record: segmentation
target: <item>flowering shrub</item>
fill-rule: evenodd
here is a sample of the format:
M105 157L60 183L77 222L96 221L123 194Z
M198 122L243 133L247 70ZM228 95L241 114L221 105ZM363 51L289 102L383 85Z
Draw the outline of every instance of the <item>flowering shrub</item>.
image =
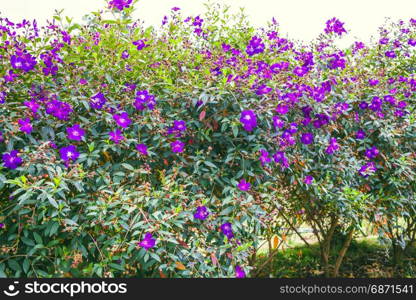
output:
M231 15L214 6L204 15L183 18L179 8L174 7L158 29L145 27L130 17L136 1L114 0L105 8L113 13L114 19L103 19L100 13L90 13L86 27L58 15L46 26L39 29L35 21L16 23L1 18L2 44L0 51L0 150L3 159L0 169L1 244L0 276L70 276L229 277L244 277L252 271L255 254L263 239L282 234L283 223L295 230L304 221L312 227L321 247L322 262L327 275L336 275L354 233L368 220L375 221L382 236L397 240L382 220L406 218L411 225L401 231L414 239L415 203L415 105L416 79L414 75L416 20L389 25L382 31L378 45L357 43L345 50L337 49L333 40L347 33L343 23L335 18L328 21L321 36L310 45L297 44L280 36L276 21L260 32L250 26L243 14ZM329 252L335 230L346 231L348 238L331 268Z

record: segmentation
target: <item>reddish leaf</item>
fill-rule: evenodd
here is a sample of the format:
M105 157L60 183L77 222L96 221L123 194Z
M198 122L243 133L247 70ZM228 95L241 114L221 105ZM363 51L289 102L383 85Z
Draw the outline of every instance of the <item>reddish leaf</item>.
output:
M211 260L213 264L214 265L218 265L218 261L214 253L211 253Z
M206 111L205 110L201 111L201 112L199 116L199 120L201 121L205 118L206 114Z

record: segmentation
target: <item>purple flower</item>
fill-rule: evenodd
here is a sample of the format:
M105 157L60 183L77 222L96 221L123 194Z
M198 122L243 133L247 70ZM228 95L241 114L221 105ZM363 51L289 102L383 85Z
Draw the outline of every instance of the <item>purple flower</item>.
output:
M207 209L207 207L203 206L199 206L198 208L197 206L196 212L194 214L194 218L197 219L204 220L208 217L209 213Z
M329 34L331 33L335 33L339 36L343 35L341 34L348 32L343 28L344 23L339 20L335 18L329 19L326 23L325 33Z
M109 132L110 140L111 140L116 144L120 144L118 143L124 139L124 136L123 136L121 131L118 129L114 130L116 131Z
M365 178L372 174L376 172L377 168L376 170L375 163L373 162L369 162L359 168L359 174Z
M365 151L365 153L366 157L370 159L374 159L379 153L379 150L374 146L370 148Z
M182 120L174 120L173 129L173 130L181 132L185 131L187 127L186 126L186 122Z
M171 146L172 151L175 153L180 153L184 151L184 149L185 143L181 142L183 141L177 140L175 141L170 144Z
M291 134L291 135L297 132L298 130L298 124L295 122L294 122L290 124L288 130L287 128L287 132Z
M263 43L261 38L254 36L249 42L248 46L247 44L246 53L250 56L252 56L256 54L261 53L263 52L265 48L265 44Z
M223 51L226 52L230 51L231 50L231 46L228 44L224 43L223 42L221 46Z
M408 40L408 44L411 46L416 46L416 39L409 38L411 39Z
M385 38L381 38L379 41L379 44L384 45L388 44L389 40L387 37L383 37Z
M113 115L113 119L115 120L117 125L123 128L127 128L131 123L131 119L129 117L127 112L121 112L123 113Z
M257 125L257 119L255 113L251 110L245 110L241 112L240 122L243 124L243 128L247 131L252 131Z
M392 105L396 105L396 98L394 96L390 95L386 95L385 97L384 95L384 101L385 101L391 104Z
M280 151L276 152L273 156L274 160L276 163L280 163L284 161L286 159L285 154L284 152Z
M124 50L121 55L121 58L126 59L129 57L129 54L127 50Z
M379 80L377 79L371 79L368 81L370 86L377 86L375 85L379 84Z
M13 82L15 78L19 77L17 76L19 75L15 74L13 70L9 70L4 77L5 82Z
M139 51L146 47L147 47L149 46L145 44L145 40L141 39L143 40L138 40L134 42L133 41L133 45L137 46L137 50L139 50Z
M63 37L63 41L69 45L71 44L71 37L68 32L64 31L61 31L62 37Z
M146 250L146 251L154 247L156 243L156 239L154 239L151 233L146 233L144 238L138 245Z
M345 102L339 102L334 105L335 114L341 114L348 110L349 106L349 104Z
M277 104L276 111L276 112L283 115L288 113L289 109L289 107L288 106L283 104L279 104L278 106Z
M285 123L283 120L282 120L277 116L273 116L272 121L273 119L273 124L275 128L280 128L280 129L284 127Z
M399 110L395 110L394 115L397 117L403 117L405 115L405 111Z
M68 139L73 140L80 141L85 135L85 131L81 128L79 124L76 124L66 129Z
M196 16L193 22L193 26L198 27L202 26L202 24L204 20L201 18L199 17L201 16L197 16L197 18Z
M407 106L407 102L405 101L400 101L397 103L397 107L401 109L408 107Z
M32 132L33 128L30 122L30 118L26 118L24 119L20 119L19 118L18 123L21 127L20 128L19 127L20 131L27 133L25 134L30 134Z
M22 70L25 72L29 72L30 71L34 68L37 63L35 57L27 53L25 54L21 53L20 52L18 56L15 55L11 56L10 61L12 68Z
M5 102L5 101L7 94L7 93L3 91L1 92L0 93L0 104L6 103Z
M98 93L92 97L91 98L90 103L90 107L94 109L102 109L102 108L106 102L106 99L104 95L100 92Z
M264 85L259 86L256 92L257 95L262 95L270 93L272 90L272 88L267 86L268 85L262 84Z
M314 139L314 138L313 134L308 132L309 133L306 133L302 134L301 138L300 139L303 144L307 145L313 143Z
M293 71L294 74L299 77L303 77L309 70L309 68L304 66L301 67L297 66Z
M236 266L235 268L236 278L244 278L246 277L246 273L245 273L244 269L239 266Z
M244 179L241 179L237 186L241 191L248 191L250 189L251 185L251 184Z
M355 54L358 50L365 48L365 44L362 42L357 42L359 41L355 42L354 47L353 53Z
M223 234L229 239L233 238L234 236L232 229L232 224L228 222L223 224L222 224L220 228Z
M3 229L5 227L4 223L0 223L0 229Z
M344 69L346 66L346 60L339 55L337 54L333 54L329 56L333 58L329 61L329 63L328 67L331 69L338 69L336 68Z
M312 176L308 175L306 177L305 175L304 182L304 183L309 185L312 184L312 183L314 179Z
M66 162L72 161L76 161L79 156L79 152L77 150L76 146L72 145L69 145L69 146L61 148L59 151L61 159Z
M24 101L23 104L30 109L32 113L36 113L38 110L40 106L35 100L30 100L32 101Z
M333 154L335 151L339 150L339 144L337 142L336 138L330 138L329 144L326 150L327 155L328 154Z
M263 166L271 161L271 157L270 159L269 154L266 150L262 149L261 148L260 153L261 154L259 158L259 159L262 165Z
M363 101L358 104L360 105L358 105L360 109L364 110L368 108L368 103Z
M364 139L366 136L366 134L363 130L359 129L356 133L356 138L360 140Z
M142 155L147 156L148 154L147 150L147 146L144 144L137 144L136 146L136 150L142 154Z
M14 150L8 153L5 153L2 155L2 159L5 167L11 169L15 169L23 163L23 160L19 157L17 156L18 152L17 150Z
M147 90L141 90L136 92L136 98L134 103L133 104L137 110L143 110L147 107L152 110L156 105L156 103L155 96L150 94L149 93Z
M313 107L308 106L304 106L303 108L302 106L302 111L305 118L308 118L306 117L310 118L310 115L313 109L311 108Z
M395 51L386 51L385 54L386 57L391 58L395 58L396 56L396 55Z
M60 101L56 100L52 100L48 102L47 101L45 112L52 115L58 119L61 120L65 120L65 121L69 120L70 115L73 110L71 105L67 103Z
M132 2L132 0L111 0L109 3L109 7L112 8L116 8L121 11L125 8L129 8Z
M79 80L79 84L84 85L86 85L88 82L86 79L82 78Z

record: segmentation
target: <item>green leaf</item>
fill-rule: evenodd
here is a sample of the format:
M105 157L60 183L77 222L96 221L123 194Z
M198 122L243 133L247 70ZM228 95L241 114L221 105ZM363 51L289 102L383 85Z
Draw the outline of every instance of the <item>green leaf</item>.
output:
M8 262L9 267L13 270L17 272L22 272L22 271L21 267L17 261L13 259L9 259Z

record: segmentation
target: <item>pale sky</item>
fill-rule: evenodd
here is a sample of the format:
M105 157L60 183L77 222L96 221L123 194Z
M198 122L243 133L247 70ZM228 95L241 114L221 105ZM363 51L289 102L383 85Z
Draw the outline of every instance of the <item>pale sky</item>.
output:
M323 30L326 20L335 16L345 23L344 27L349 30L349 34L339 45L346 45L357 39L366 42L370 41L370 36L377 34L377 28L382 24L387 16L394 20L402 19L406 21L412 18L416 18L416 0L316 0L212 0L217 3L229 4L234 8L244 7L252 23L258 26L262 26L274 16L279 23L282 33L292 38L302 40L306 42L318 36ZM30 20L34 18L41 21L51 17L55 9L65 8L64 15L74 17L76 21L81 21L82 16L91 11L96 11L104 7L105 0L0 0L0 11L2 17L7 17L13 20L20 20L25 18ZM180 7L184 16L199 14L203 9L204 0L140 0L136 7L135 17L144 20L146 24L159 25L164 15L168 14L171 7L176 6Z

